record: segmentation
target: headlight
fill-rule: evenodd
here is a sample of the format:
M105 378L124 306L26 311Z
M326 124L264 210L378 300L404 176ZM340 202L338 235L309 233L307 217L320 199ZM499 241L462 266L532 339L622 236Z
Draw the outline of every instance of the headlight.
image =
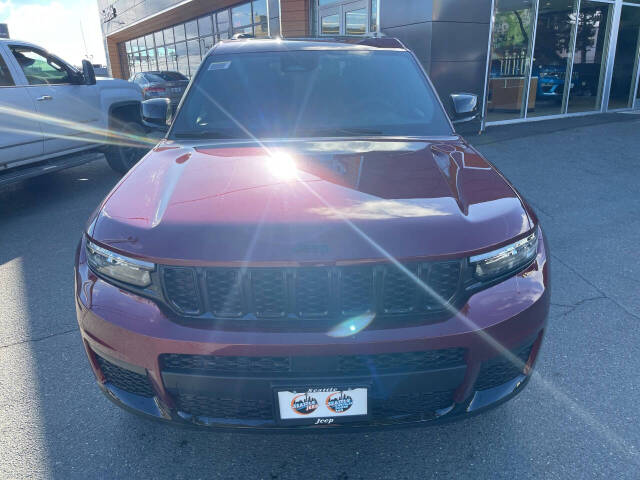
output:
M86 252L89 266L97 273L113 279L119 281L140 287L148 287L151 283L151 277L150 273L155 269L155 264L125 257L98 246L87 240L86 247Z
M502 275L519 269L525 266L535 258L537 251L538 239L535 231L527 237L512 244L491 252L470 257L470 263L473 269L473 273L475 277L481 280L485 280L498 277Z

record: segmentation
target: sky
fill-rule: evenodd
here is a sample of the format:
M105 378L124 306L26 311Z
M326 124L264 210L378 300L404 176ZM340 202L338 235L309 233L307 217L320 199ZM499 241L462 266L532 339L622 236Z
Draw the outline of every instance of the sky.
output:
M94 63L105 64L105 54L102 40L100 19L96 0L0 0L0 23L7 23L11 38L32 42L57 55L72 65L79 65L84 58L88 58ZM84 42L82 32L84 30Z

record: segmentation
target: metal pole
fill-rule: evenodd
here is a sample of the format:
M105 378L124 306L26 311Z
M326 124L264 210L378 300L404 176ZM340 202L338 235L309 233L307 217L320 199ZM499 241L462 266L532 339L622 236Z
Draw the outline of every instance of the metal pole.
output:
M528 80L525 86L525 94L523 106L524 106L524 113L523 118L527 118L528 112L530 89L531 80L532 74L532 69L534 57L536 36L537 30L537 26L539 11L539 0L536 0L535 11L535 17L534 21L530 47L531 51L529 65Z
M621 0L616 0L610 24L610 30L608 50L607 66L604 84L602 91L601 106L601 111L605 112L608 108L614 65L619 27L621 17L622 5Z
M486 68L484 91L483 96L483 106L481 124L481 131L484 131L486 123L488 94L490 77L490 73L492 37L495 19L495 0L491 0L491 12L489 26ZM378 16L380 12L378 9Z
M565 89L563 93L563 98L561 112L562 114L567 113L569 99L571 92L573 69L577 39L578 29L579 27L581 0L577 0L575 18L575 24L572 33L570 49L571 49L571 53L568 59L567 71L565 77Z

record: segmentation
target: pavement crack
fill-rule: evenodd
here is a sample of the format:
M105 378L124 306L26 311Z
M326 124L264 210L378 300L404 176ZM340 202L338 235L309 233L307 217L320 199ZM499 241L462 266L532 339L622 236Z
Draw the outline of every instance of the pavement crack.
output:
M599 295L597 296L584 299L572 304L566 304L551 302L551 305L569 309L566 311L559 315L559 317L563 317L568 315L573 312L579 307L585 304L593 301L602 300L612 300L604 295Z
M552 254L550 257L557 261L564 266L598 292L600 295L597 297L592 298L592 300L601 297L610 301L620 308L626 313L637 320L640 320L640 316L631 311L625 306L621 304L616 300L607 295L604 291L583 275L581 274L575 269L566 262L562 260L557 256ZM561 316L564 316L574 310L569 311ZM563 305L555 304L561 306Z
M27 343L37 342L49 339L50 338L58 336L66 335L70 333L77 332L79 328L75 328L69 330L53 333L52 334L36 338L33 338L12 343L3 345L0 345L0 349L2 349Z

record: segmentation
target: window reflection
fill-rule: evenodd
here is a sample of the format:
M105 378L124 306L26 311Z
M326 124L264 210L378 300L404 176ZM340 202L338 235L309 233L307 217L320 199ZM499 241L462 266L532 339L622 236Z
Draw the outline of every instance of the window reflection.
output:
M487 109L487 121L496 121L523 117L526 102L530 109L535 103L535 90L530 91L529 98L525 103L526 89L526 84L529 76L532 41L533 23L535 19L535 12L531 0L496 0L494 26L491 44L491 60L488 86Z
M640 8L629 6L623 6L621 15L611 87L609 102L609 109L624 108L631 107L635 94L635 90L638 68L638 64L640 24Z
M529 116L541 116L558 114L562 113L566 79L568 75L567 70L570 66L572 33L576 18L577 0L546 0L540 4L536 32L536 38L530 89L530 106Z
M196 71L203 57L217 41L230 38L232 33L246 33L265 38L269 35L269 25L267 9L267 0L255 0L215 12L141 37L123 42L119 47L121 52L121 65L124 73L130 77L137 73L153 70L161 70L178 71L191 77Z
M189 75L192 76L196 73L201 61L200 44L199 40L190 40L187 42L187 46L189 61L189 65L190 71Z
M330 15L322 17L321 22L321 33L324 35L339 35L339 17L336 13L335 15Z
M367 8L360 9L346 12L345 17L346 35L363 35L367 33Z
M370 31L372 32L376 32L378 31L377 18L377 0L371 0L371 10Z
M198 29L200 37L209 36L213 34L213 30L212 17L208 15L199 19L198 20Z
M580 10L573 63L572 82L568 105L568 113L582 112L599 110L601 105L602 93L606 70L606 64L611 17L613 12L613 5L604 3L583 0Z
M173 28L167 28L169 29L165 29L163 33L164 33L165 44L169 44L174 43L174 39Z
M177 70L181 73L188 76L189 74L189 67L186 42L179 42L181 43L176 43L175 48L175 53L177 64Z
M234 33L237 33L245 27L252 24L251 17L251 4L249 3L232 8L232 21ZM247 33L243 31L239 33Z
M180 41L184 41L186 38L185 28L184 24L182 24L174 26L173 31L174 29L174 38L176 43Z

